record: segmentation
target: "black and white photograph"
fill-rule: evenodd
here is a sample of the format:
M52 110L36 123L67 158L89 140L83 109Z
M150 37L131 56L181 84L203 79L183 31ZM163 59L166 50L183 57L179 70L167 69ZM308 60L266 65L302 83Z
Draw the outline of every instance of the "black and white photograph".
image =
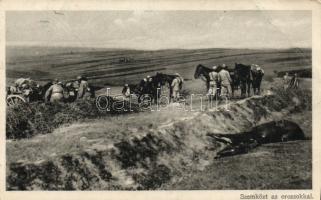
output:
M9 10L5 11L5 112L5 161L5 191L142 191L232 190L313 190L312 154L312 10L306 10L134 10ZM245 194L241 199L265 198ZM307 192L298 197L302 199L312 198Z

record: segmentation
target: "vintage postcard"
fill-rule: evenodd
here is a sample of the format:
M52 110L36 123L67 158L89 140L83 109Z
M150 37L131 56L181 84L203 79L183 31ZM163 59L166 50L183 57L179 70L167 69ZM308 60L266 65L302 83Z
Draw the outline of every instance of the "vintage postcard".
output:
M320 88L321 22L320 2L316 1L196 1L166 1L162 2L150 1L94 1L38 1L18 3L18 1L0 1L1 15L0 52L3 100L1 106L2 147L1 152L1 199L103 199L320 199Z

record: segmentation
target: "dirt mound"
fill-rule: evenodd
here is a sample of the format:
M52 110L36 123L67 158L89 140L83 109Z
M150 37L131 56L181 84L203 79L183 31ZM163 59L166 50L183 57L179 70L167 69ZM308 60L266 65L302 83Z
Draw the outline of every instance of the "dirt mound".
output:
M305 101L303 96L297 96L301 93L289 93L285 94L280 90L274 90L275 95L251 97L228 105L228 110L223 106L216 110L209 110L205 112L196 112L188 118L180 119L170 123L135 134L129 132L127 137L109 144L97 143L77 153L71 153L60 156L53 156L49 159L35 162L21 161L7 164L7 190L105 190L124 190L155 189L160 188L162 184L175 183L186 171L194 168L201 169L214 162L215 155L224 146L207 136L207 132L229 134L248 130L255 125L269 121L280 119L291 113L311 108L311 101Z

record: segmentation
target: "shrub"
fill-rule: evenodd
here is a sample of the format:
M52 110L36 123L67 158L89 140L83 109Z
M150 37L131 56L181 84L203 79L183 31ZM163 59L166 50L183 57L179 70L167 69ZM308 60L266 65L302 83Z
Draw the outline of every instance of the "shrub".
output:
M62 125L74 122L80 120L98 118L109 115L113 114L117 114L124 113L124 111L118 111L112 110L109 112L102 112L97 109L95 102L95 100L87 100L85 101L78 101L71 103L44 103L40 102L19 104L11 107L7 107L6 116L6 135L7 139L12 139L27 138L37 134L46 134L52 132L56 128ZM125 107L129 105L126 102Z

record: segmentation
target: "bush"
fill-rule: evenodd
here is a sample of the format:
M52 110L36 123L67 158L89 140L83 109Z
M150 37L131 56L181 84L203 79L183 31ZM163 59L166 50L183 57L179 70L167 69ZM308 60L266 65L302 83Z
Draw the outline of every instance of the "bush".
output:
M71 103L44 103L40 102L20 104L12 107L7 107L6 119L6 135L7 139L14 139L27 138L37 134L46 134L52 132L56 128L62 125L74 122L80 120L98 118L102 117L107 115L125 113L122 111L118 111L112 110L109 112L102 112L96 107L95 100L88 100L86 101L78 101Z
M302 89L291 89L285 90L282 88L278 87L273 89L274 95L275 96L279 99L288 104L294 104L296 107L297 111L303 110L307 110L311 111L312 109L312 94L310 90Z

